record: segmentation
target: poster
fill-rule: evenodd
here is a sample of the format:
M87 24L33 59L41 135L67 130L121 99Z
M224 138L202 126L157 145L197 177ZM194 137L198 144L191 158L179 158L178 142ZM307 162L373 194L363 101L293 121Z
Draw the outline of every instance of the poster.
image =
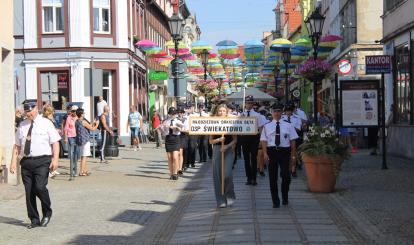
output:
M379 84L377 80L355 80L351 81L341 81L341 104L342 126L345 127L360 127L379 126L379 112L378 108L379 104L378 84Z
M258 134L257 123L257 119L254 117L189 117L189 134L192 135L253 135Z

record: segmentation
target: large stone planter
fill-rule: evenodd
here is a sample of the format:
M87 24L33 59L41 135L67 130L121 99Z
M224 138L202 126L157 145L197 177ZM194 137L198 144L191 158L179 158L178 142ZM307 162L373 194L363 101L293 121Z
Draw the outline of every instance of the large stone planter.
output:
M333 192L335 188L336 180L336 176L335 171L332 165L332 161L336 162L338 169L342 163L343 159L337 156L331 157L329 155L311 156L302 153L302 160L305 166L309 190L312 192L327 193Z

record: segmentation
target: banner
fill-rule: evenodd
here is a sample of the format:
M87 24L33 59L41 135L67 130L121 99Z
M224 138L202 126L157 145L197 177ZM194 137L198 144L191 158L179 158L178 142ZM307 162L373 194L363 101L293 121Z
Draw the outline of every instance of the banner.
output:
M254 117L189 117L189 134L192 135L254 135L258 134L257 123L257 119Z

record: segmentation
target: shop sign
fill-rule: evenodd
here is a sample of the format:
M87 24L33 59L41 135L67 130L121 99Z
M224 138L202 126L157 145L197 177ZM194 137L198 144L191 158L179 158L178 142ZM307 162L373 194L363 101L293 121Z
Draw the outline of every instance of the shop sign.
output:
M192 135L255 135L258 133L257 124L257 119L254 117L189 117L189 127L190 129L189 134Z
M58 85L58 89L67 89L68 87L68 79L67 74L58 74L57 77Z
M163 71L158 71L150 70L149 73L149 80L152 81L156 81L167 80L168 78L168 73Z
M373 56L366 56L365 58L365 62L366 74L376 74L387 73L391 73L391 57L388 55L377 55Z

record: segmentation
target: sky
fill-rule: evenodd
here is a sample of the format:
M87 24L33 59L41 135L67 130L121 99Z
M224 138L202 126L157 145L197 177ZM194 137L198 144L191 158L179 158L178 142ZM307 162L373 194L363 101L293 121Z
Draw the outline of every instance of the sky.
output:
M254 39L262 40L263 31L270 31L275 29L275 16L272 10L275 8L277 0L186 0L188 7L191 12L196 14L197 21L202 33L200 40L206 41L213 46L218 42L222 40L229 39L241 44L249 40Z

